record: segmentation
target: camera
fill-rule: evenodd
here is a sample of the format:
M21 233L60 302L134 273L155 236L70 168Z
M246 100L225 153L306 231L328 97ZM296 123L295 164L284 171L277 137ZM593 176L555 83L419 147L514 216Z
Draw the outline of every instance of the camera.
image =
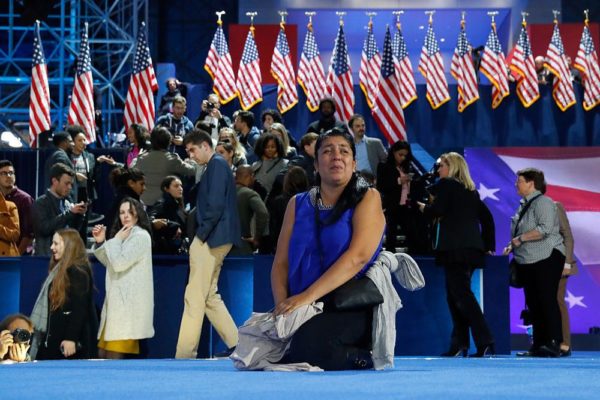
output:
M16 343L28 343L31 338L31 333L27 329L17 328L11 333L13 337L13 342Z
M215 104L214 104L211 102L207 102L206 108L209 110L213 109L215 108Z

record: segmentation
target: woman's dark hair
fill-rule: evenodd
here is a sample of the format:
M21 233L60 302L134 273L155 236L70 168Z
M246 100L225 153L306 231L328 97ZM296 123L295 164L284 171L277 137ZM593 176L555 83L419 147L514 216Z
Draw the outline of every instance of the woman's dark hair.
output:
M283 143L279 137L270 133L266 133L268 134L261 135L258 139L255 144L254 151L257 156L258 156L259 160L263 158L265 147L271 140L275 142L277 150L278 158L284 158L286 154L285 150L283 146Z
M235 155L235 150L233 146L230 142L218 142L216 146L216 147L221 146L229 153L231 153Z
M388 150L387 163L392 166L395 166L396 163L394 155L397 151L403 150L407 150L407 155L400 167L404 172L409 172L410 167L410 163L413 157L411 147L409 143L403 140L399 140L392 145Z
M137 225L143 229L146 229L152 238L152 233L151 224L149 218L140 201L137 200L131 197L124 197L119 203L117 208L117 212L113 222L110 234L110 237L113 238L116 234L123 226L120 219L120 208L122 204L127 203L133 208L138 219Z
M170 176L166 176L161 182L160 187L161 191L166 192L167 189L169 188L173 181L180 178L174 175L168 175Z
M535 189L540 191L544 195L546 191L546 183L543 171L535 168L525 168L517 171L517 176L522 176L525 180L525 181L529 182L533 181Z
M169 146L171 144L172 136L166 127L158 126L153 129L150 135L151 145L153 150L166 150Z
M284 178L283 187L283 192L287 195L292 196L298 193L306 191L309 187L309 183L307 175L305 171L302 167L294 166L289 168Z
M135 139L137 143L137 147L140 149L149 150L150 146L148 142L148 130L144 126L134 123L129 126L133 130Z
M144 173L140 170L136 168L118 167L120 168L114 168L110 173L109 180L114 189L117 190L121 188L127 187L129 180L136 182L146 179Z
M363 198L367 191L371 186L359 173L353 172L352 177L344 189L340 197L334 206L331 213L323 222L324 225L328 225L337 221L346 210L355 207ZM318 158L319 150L324 141L331 137L342 137L347 141L351 148L354 160L356 156L356 149L353 137L344 129L334 128L322 134L321 134L317 140L315 147L315 159L318 164ZM321 180L320 175L316 173L316 185L320 188Z
M274 122L282 123L282 116L279 112L278 110L272 109L267 109L262 112L261 116L261 120L263 124L264 124L266 116L271 116Z

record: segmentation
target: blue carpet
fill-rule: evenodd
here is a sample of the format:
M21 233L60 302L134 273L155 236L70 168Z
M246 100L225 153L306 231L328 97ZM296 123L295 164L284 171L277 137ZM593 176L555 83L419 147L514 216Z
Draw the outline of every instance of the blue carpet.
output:
M455 359L398 357L394 369L384 371L303 373L247 372L236 371L229 360L137 360L115 361L52 361L6 365L0 365L0 399L146 399L278 399L342 399L346 400L393 399L487 399L491 398L548 399L598 399L600 391L600 352L575 352L571 358L557 359L528 359L505 356L489 359Z

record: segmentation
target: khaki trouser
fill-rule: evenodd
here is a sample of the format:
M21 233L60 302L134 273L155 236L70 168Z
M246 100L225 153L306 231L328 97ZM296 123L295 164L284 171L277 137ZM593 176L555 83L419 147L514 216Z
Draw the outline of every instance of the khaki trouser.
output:
M185 291L184 308L177 345L176 358L196 358L203 321L205 314L219 335L229 348L236 345L238 340L238 331L234 322L219 294L217 285L223 261L232 246L228 244L211 249L208 244L195 237L191 245L189 253L190 257L190 271L189 280Z
M569 312L567 306L565 303L565 296L568 277L562 277L559 282L557 297L558 303L560 310L561 315L562 331L562 338L563 336L562 344L568 346L570 349L571 343L570 327Z

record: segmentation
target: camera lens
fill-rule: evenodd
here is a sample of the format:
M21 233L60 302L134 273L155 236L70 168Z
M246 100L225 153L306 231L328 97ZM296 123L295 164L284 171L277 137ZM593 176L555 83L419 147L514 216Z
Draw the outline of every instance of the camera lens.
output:
M16 328L12 333L14 343L27 343L31 338L31 334L28 330L20 328Z

